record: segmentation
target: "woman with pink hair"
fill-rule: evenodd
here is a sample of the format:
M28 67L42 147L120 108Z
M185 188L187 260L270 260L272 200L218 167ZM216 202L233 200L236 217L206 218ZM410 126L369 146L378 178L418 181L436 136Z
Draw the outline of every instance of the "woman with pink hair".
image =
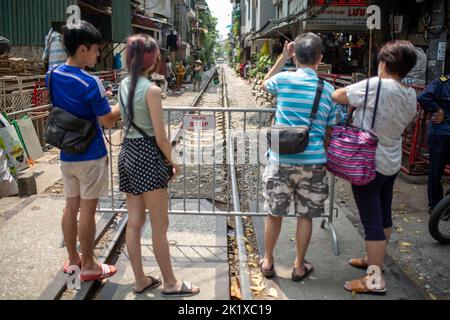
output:
M181 167L172 160L172 148L166 133L162 106L161 89L156 85L148 80L148 75L154 71L160 59L159 47L153 38L143 33L129 37L127 45L127 65L129 76L122 81L119 96L121 111L124 122L125 137L119 159L120 191L126 193L129 218L126 234L126 242L129 255L136 282L133 292L137 294L159 287L162 283L160 279L145 275L142 262L141 245L141 231L144 226L146 210L149 210L152 230L153 249L163 277L164 288L161 292L163 296L172 297L186 297L198 294L201 290L188 282L181 282L177 280L172 268L167 234L169 224L168 213L168 183L181 172Z

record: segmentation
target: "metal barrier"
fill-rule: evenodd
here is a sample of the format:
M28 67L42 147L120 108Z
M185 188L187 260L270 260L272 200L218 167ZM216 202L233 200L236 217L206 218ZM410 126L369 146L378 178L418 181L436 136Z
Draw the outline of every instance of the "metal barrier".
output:
M174 149L173 156L183 169L183 174L169 188L169 214L174 215L207 216L267 216L261 205L263 199L261 178L263 168L267 160L267 130L270 126L270 120L275 110L271 108L195 108L195 114L184 120L182 140ZM330 198L329 213L323 215L322 229L327 225L332 235L334 253L339 256L339 250L337 234L333 224L333 215L337 210L334 206L334 176L330 183ZM254 189L242 203L234 196L239 192L231 182L231 176L236 169L241 169L243 176ZM185 114L193 109L172 107L163 109L168 123L167 129L169 136L175 130ZM115 209L113 166L111 162L111 204L108 209L99 208L98 212L128 212L124 209ZM224 127L216 126L215 121L221 113L226 118L233 119L234 127L225 135ZM209 200L212 205L212 210L202 210L202 200ZM173 209L172 200L176 200L181 208ZM235 157L234 144L241 153ZM233 144L228 140L227 149L223 150L227 139L232 139ZM248 149L248 156L241 151ZM252 185L251 180L257 183ZM293 214L287 217L295 217ZM247 172L251 173L246 177Z
M32 120L42 148L45 148L46 145L43 137L48 115L51 108L48 91L45 85L45 75L38 76L18 77L0 77L0 112L5 112L12 121L27 116ZM118 83L126 76L126 71L121 70L98 72L93 74L103 80Z

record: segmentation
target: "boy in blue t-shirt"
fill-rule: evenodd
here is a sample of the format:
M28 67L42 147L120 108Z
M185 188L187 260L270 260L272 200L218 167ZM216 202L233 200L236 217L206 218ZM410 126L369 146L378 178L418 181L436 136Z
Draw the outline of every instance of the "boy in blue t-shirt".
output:
M83 70L87 67L92 68L96 65L102 38L100 32L88 22L80 21L77 25L66 29L64 33L64 45L68 55L67 63L52 68L47 75L46 84L52 94L52 104L61 108L79 118L97 122L97 133L85 153L74 155L61 152L61 170L64 182L66 198L66 205L62 221L62 227L66 246L70 257L64 264L64 272L71 273L81 267L81 281L88 281L102 279L109 277L116 273L116 267L95 263L93 254L95 234L95 213L99 198L106 195L109 185L108 162L107 151L103 138L100 124L107 128L113 128L120 117L120 110L118 106L111 108L106 97L105 89L98 78L91 75ZM76 245L78 235L81 247L81 254L78 253ZM79 210L81 214L77 233L77 217ZM50 73L52 73L51 84L48 83Z

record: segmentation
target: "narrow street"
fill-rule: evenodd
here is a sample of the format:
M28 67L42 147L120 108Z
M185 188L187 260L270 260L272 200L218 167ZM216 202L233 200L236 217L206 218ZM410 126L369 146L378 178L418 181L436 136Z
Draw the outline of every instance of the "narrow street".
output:
M225 302L231 315L265 317L280 312L293 313L311 301L358 301L366 309L365 301L450 301L450 53L449 49L450 0L139 0L0 0L0 300L89 301L142 301L160 303L167 318L214 318L221 311L208 306ZM287 310L289 300L295 310Z
M34 169L38 174L39 194L28 199L10 198L0 200L1 207L7 209L1 212L0 229L0 261L1 299L36 299L42 294L58 271L60 261L64 259L65 249L57 248L61 235L57 230L64 200L58 165L57 153L50 150ZM397 183L394 203L395 233L389 247L388 268L387 276L397 289L383 299L448 299L449 268L441 259L448 248L438 245L428 234L426 228L427 212L422 209L426 200L424 194L425 185L408 182L401 178ZM280 246L291 249L282 251L277 257L278 263L279 281L262 281L263 289L254 290L254 294L269 299L355 299L339 286L346 280L345 275L352 270L345 261L363 248L362 231L348 184L338 180L336 191L339 216L335 221L341 249L340 256L336 257L332 254L329 234L316 226L309 255L316 265L316 272L309 282L304 282L305 291L284 281L284 267L289 273L289 262L293 257L292 219L288 217L283 227ZM173 216L169 236L173 260L180 275L198 282L205 289L198 299L229 299L233 294L233 287L228 288L228 271L226 222L225 218L179 217ZM201 210L212 210L210 187L206 184L201 190L200 198L197 197L197 172L195 168L188 176L179 177L172 187L172 210L183 210L183 206L187 206L188 210L197 210L197 199L201 199ZM136 299L128 293L133 282L125 250L119 257L117 263L120 272L108 281L97 295L96 299ZM231 69L224 67L228 89L229 99L233 107L246 108L260 108L251 92L251 86L244 80L237 77ZM242 210L250 210L256 198L258 167L246 166L238 169ZM254 237L255 256L248 261L257 262L263 248L262 238L264 221L262 217L253 217L252 230L247 233L249 238ZM143 251L146 269L151 273L157 272L155 261L151 249L151 235L147 229L143 234ZM227 187L220 185L224 175L218 174L216 206L226 205L226 196L221 200ZM170 107L182 107L192 102L188 92L176 98L170 98ZM333 283L326 280L334 272L327 267L328 262L340 266L340 277L333 276ZM202 277L190 277L201 264L205 263ZM261 277L257 269L251 271L254 288ZM13 234L20 236L26 235L27 242L14 241ZM184 179L187 184L186 203L182 202ZM115 199L118 209L124 205L118 194ZM247 118L248 122L257 121L258 116L249 114ZM162 299L157 295L149 294L146 299ZM208 96L217 91L219 87L207 90ZM329 256L325 261L321 257L323 252L329 252ZM113 143L119 143L118 131ZM202 169L202 179L209 175ZM234 118L237 126L243 119ZM203 103L201 107L215 107L207 105ZM206 242L212 247L203 247ZM324 280L333 286L326 286ZM109 200L105 199L102 203L107 204ZM98 251L103 246L100 241ZM204 272L211 269L211 274ZM208 98L210 103L215 99Z

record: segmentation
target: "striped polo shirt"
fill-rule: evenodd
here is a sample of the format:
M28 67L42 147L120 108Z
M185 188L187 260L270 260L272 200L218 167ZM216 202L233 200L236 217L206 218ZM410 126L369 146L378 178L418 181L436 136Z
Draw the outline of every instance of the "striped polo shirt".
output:
M64 47L63 35L55 31L51 30L46 37L46 44L43 55L43 60L48 60L49 67L56 65L60 65L65 63L67 59L67 54Z
M275 125L293 126L308 125L312 110L316 94L319 79L315 71L309 68L299 69L295 72L285 72L279 73L267 80L266 85L268 91L277 97L277 105L275 119ZM331 97L334 89L331 84L324 82L324 89L321 98L317 115L311 126L309 144L304 152L300 154L288 155L280 155L272 151L268 152L270 161L294 165L317 165L326 164L327 160L324 144L326 132L326 127L335 125L337 121L337 107L333 102Z

